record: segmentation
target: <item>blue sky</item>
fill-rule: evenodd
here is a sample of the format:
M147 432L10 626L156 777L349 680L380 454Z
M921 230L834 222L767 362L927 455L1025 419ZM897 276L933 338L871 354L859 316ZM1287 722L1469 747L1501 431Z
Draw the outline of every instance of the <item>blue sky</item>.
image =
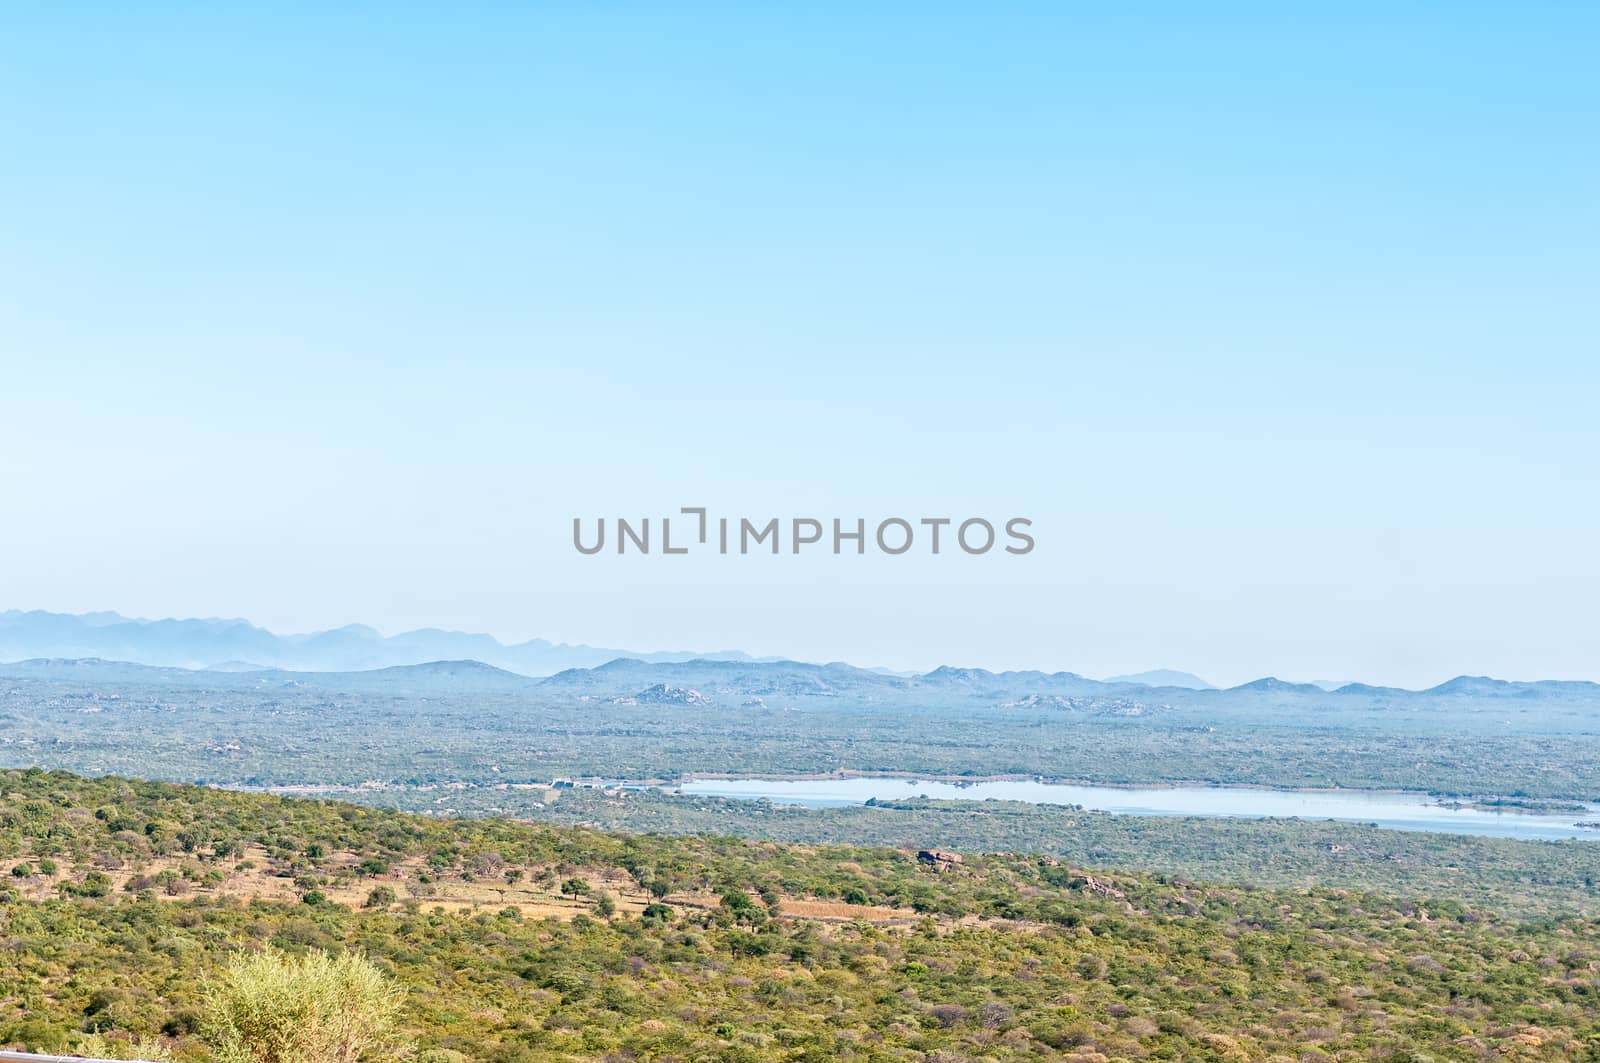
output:
M1259 676L1427 683L1461 672L1599 679L1600 317L1600 85L1591 73L1600 15L1579 5L1207 5L814 6L466 5L458 7L15 5L0 16L0 475L0 606L247 617L284 631L363 621L390 631L426 624L642 648L723 648L914 668L953 663L1113 673L1167 665L1226 682ZM577 557L568 544L574 514L656 514L694 503L752 515L1028 515L1041 545L1029 558L699 559Z

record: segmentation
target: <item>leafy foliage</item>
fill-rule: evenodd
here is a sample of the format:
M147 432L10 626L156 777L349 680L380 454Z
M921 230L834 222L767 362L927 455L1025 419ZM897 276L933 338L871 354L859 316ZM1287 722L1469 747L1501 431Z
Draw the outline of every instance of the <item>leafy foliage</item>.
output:
M235 954L228 959L220 976L207 987L205 1004L207 1040L215 1047L217 1058L225 1063L355 1063L365 1055L395 1058L401 1049L393 1034L402 996L383 974L355 952L335 955L315 950L292 958L272 948Z
M179 1060L218 1059L205 1038L208 987L226 984L230 964L272 948L292 962L360 954L400 990L396 1032L418 1045L418 1060L697 1059L753 1060L1189 1060L1576 1059L1600 1047L1600 925L1580 917L1520 922L1444 897L1418 902L1364 892L1226 887L1167 876L1099 873L1036 856L968 851L960 868L925 867L906 849L616 834L490 819L445 820L340 804L35 771L0 773L0 854L36 869L0 906L0 1043L61 1050L94 1035L117 1043L158 1036ZM450 909L410 890L505 886L509 869L569 907L557 918L489 902ZM73 889L98 868L116 884L156 862L188 866L190 890L173 896L154 885L90 896ZM292 876L327 880L328 904L300 904L290 877L285 898L229 892L268 866ZM405 897L392 906L363 907L373 882L355 869L371 856L387 860ZM618 909L604 917L591 900L561 898L560 884L574 877L605 884ZM52 880L37 877L44 858L58 865Z

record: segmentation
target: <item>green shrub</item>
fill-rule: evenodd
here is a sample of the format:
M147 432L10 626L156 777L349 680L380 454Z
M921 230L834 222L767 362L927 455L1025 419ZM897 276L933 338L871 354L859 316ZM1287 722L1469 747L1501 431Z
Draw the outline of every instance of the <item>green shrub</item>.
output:
M406 1047L394 1034L403 993L375 967L358 954L347 953L336 956L317 950L295 959L273 949L235 954L229 961L220 980L207 986L203 1031L222 1063L352 1063L367 1053L377 1058L397 1058Z
M74 1049L75 1054L96 1059L125 1060L138 1060L147 1063L165 1063L174 1059L172 1053L158 1040L146 1038L131 1040L110 1038L102 1034L94 1033L80 1039Z

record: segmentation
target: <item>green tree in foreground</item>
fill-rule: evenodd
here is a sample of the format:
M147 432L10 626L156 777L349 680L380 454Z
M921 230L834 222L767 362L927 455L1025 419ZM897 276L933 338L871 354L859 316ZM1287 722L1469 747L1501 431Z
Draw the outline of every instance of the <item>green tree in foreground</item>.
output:
M406 1055L409 1047L396 1035L395 1026L403 992L363 957L350 953L335 956L321 951L294 958L270 949L236 954L228 962L220 980L207 986L204 1033L216 1048L218 1059L230 1063L354 1063L362 1059L395 1059Z

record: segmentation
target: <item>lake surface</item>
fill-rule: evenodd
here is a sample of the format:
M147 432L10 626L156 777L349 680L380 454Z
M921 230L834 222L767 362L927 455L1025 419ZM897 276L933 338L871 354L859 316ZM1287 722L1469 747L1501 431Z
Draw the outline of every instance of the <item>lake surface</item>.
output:
M1384 828L1528 839L1580 838L1600 841L1600 831L1576 828L1577 821L1600 821L1600 810L1536 814L1442 807L1436 798L1419 794L1355 791L1328 792L1271 790L1239 787L1148 787L1126 788L1059 784L1030 780L957 783L901 778L852 778L815 780L707 779L686 781L678 789L682 794L745 799L770 799L773 803L834 808L873 800L902 800L919 796L950 800L1000 800L1059 805L1077 805L1092 810L1128 815L1232 817L1256 818L1273 817L1374 823Z

